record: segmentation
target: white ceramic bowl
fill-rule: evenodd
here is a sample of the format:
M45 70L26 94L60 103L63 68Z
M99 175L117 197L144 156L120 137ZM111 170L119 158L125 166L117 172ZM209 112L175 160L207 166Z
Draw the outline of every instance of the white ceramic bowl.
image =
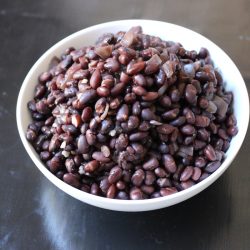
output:
M168 23L158 21L144 20L121 20L97 25L84 29L69 36L59 42L42 55L30 70L23 83L19 94L16 113L17 119L17 123L20 136L26 150L35 164L46 177L59 188L68 194L77 199L92 205L103 208L120 211L144 211L157 209L170 206L185 200L197 194L213 183L229 166L237 154L243 142L247 130L249 119L249 101L246 87L243 79L238 69L226 53L212 42L203 36L193 31L183 27ZM40 73L47 70L48 65L53 56L58 56L67 48L71 46L78 48L82 46L94 44L97 38L103 33L110 32L127 31L130 27L138 25L142 26L144 33L157 36L165 40L179 41L187 49L191 50L193 49L198 51L202 47L208 48L215 66L218 67L226 84L226 89L231 90L234 94L234 111L237 119L239 131L237 135L232 139L231 145L226 154L226 157L221 167L206 179L190 188L169 196L153 199L133 201L109 199L92 195L79 190L65 183L52 174L39 159L38 155L33 148L25 138L25 132L31 119L27 107L27 102L32 99L35 85Z

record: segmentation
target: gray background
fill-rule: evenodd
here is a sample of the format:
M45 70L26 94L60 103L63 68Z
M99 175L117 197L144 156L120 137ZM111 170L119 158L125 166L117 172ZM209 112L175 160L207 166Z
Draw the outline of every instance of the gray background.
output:
M80 29L102 22L128 18L142 18L162 20L185 26L203 34L215 42L227 52L240 69L249 90L250 78L250 0L231 1L223 0L201 1L197 0L151 1L114 0L110 1L74 1L64 0L60 1L0 0L0 165L0 249L117 249L249 249L250 245L250 163L250 134L248 133L241 150L231 166L221 178L205 191L187 201L169 208L151 212L139 213L121 213L99 209L80 202L68 196L51 184L36 168L23 148L16 128L15 111L17 96L23 80L29 69L42 53L62 38Z

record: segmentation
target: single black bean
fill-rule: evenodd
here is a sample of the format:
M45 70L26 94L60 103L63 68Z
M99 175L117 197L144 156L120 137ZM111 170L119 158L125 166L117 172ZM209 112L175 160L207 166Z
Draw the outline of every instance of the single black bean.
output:
M128 121L127 125L129 130L131 130L136 129L139 125L140 121L138 117L136 116L130 116L128 120Z
M209 141L210 139L210 132L205 129L199 129L197 132L197 138L204 141Z
M123 191L119 191L117 194L116 199L127 200L129 199L129 197L127 193Z
M33 100L32 100L28 102L27 106L30 111L35 112L36 112L36 102Z
M180 116L174 120L170 122L171 125L176 126L178 127L183 125L183 123L184 125L186 121L186 117L184 116Z
M108 179L109 183L112 183L110 184L118 182L121 179L122 175L122 169L120 167L116 166L114 167L110 170L110 171Z
M210 122L210 119L208 117L204 116L197 115L195 118L195 124L197 127L201 127L205 128L203 127L208 127Z
M156 157L152 157L146 161L143 165L143 169L148 170L152 170L158 167L159 166L159 162Z
M227 134L230 136L235 136L238 132L238 128L235 126L229 126L227 129Z
M155 120L156 115L155 114L150 108L145 108L147 109L143 109L141 113L141 115L142 119L147 121L154 120Z
M192 84L188 84L186 87L185 93L185 97L188 103L189 103L193 105L195 105L197 101L197 90Z
M163 156L162 154L162 160L164 165L166 169L169 173L175 173L177 169L177 168L174 158L173 159L172 155L168 154L164 154Z
M31 142L35 141L37 137L37 135L35 131L31 129L28 129L26 133L26 139Z
M147 130L148 132L151 127L150 123L147 121L142 121L140 125L139 126L138 130L141 131L146 132Z
M160 102L161 106L162 106L166 108L172 107L171 106L172 103L170 97L166 95L164 96L160 99Z
M70 173L65 173L63 176L63 181L72 186L76 188L80 188L81 184L77 177L74 174Z
M133 142L138 141L140 141L148 137L148 132L136 132L138 133L134 133L130 134L129 139L129 140Z
M119 82L121 83L117 83L111 90L111 95L115 97L116 96L120 95L124 90L126 86L127 85L123 82Z
M216 156L214 148L213 149L212 145L208 144L205 148L204 150L204 154L208 160L213 161L217 160L216 159Z
M91 173L97 170L99 166L99 162L97 160L93 160L89 162L84 166L84 170L87 172Z
M174 130L174 127L172 125L166 124L162 124L164 125L157 126L157 132L161 134L167 135L171 134Z
M78 152L82 154L85 154L89 152L89 145L88 143L85 135L80 135L78 139L77 148L78 148Z
M178 192L178 190L174 187L167 187L165 188L161 188L160 191L160 195L163 196L167 196Z
M206 167L205 166L205 171L209 173L213 173L215 171L220 167L221 163L220 161L216 161L208 163Z
M118 61L116 59L112 58L108 58L106 61L105 65L104 63L104 68L113 73L117 72L118 70L119 72L120 66L120 65Z
M49 160L51 157L51 156L50 152L46 151L42 151L40 154L40 159L45 162Z
M100 189L96 183L94 183L91 185L90 192L92 195L99 195L100 193Z
M106 196L107 198L111 198L111 199L115 197L116 193L117 190L115 185L113 184L112 184L107 191L107 195Z
M137 74L139 75L134 75L133 78L134 83L140 86L145 87L147 86L147 83L145 77L141 74Z
M141 169L137 170L136 170L134 174L133 174L131 179L132 183L136 186L140 186L142 183L145 177L145 174L143 170Z
M130 191L129 195L131 200L139 200L143 199L143 194L141 190L139 188L135 187L136 188L132 188Z
M172 120L176 118L177 118L178 115L180 111L179 108L174 108L174 109L167 111L166 112L162 114L162 118L165 120Z
M34 94L35 98L36 98L40 99L41 98L45 95L46 91L46 89L44 85L38 84L35 89L35 96Z
M127 104L123 104L118 111L116 117L117 121L123 122L128 120L129 112L129 108Z
M110 159L104 156L102 152L96 151L97 152L93 152L92 157L94 159L100 162L105 163L109 162L110 160Z
M206 162L205 158L201 157L197 157L195 160L195 167L202 168L206 166L207 160Z
M108 97L110 94L110 90L106 87L101 86L96 89L98 90L96 90L98 95L102 97Z
M189 180L187 181L185 181L181 182L181 185L183 189L186 189L192 187L195 183L193 181Z
M126 71L128 75L133 75L137 74L144 69L146 64L145 63L144 61L140 61L136 62L132 61L127 65L127 69Z
M190 179L193 174L193 167L189 166L187 166L183 171L180 177L180 181L186 181Z
M190 125L186 125L181 128L181 132L186 135L191 135L195 134L196 131L194 126Z
M74 173L76 170L76 166L74 160L71 158L69 158L65 160L65 166L68 172L70 173Z
M78 98L79 98L79 101L80 105L85 105L91 102L93 102L97 95L96 90L92 89L88 89L90 90L86 90L82 93L81 94Z
M155 182L156 178L155 174L151 171L146 171L145 174L145 180L144 181L146 185L151 185Z
M168 175L166 171L164 171L166 170L160 167L158 167L154 169L154 171L155 175L161 178L169 176Z
M132 111L133 115L138 116L140 115L141 111L140 101L139 103L138 101L134 103L132 107Z
M171 185L171 183L169 179L167 178L159 178L156 180L156 184L161 188L170 187Z
M141 188L142 192L148 195L151 195L155 190L154 186L143 185L139 188Z

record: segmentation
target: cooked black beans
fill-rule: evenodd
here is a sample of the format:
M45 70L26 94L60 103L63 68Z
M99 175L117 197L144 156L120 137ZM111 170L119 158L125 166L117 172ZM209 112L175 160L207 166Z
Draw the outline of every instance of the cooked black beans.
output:
M39 76L34 92L34 99L28 102L27 107L34 121L27 127L26 138L32 144L42 160L51 172L68 184L85 192L109 198L135 200L167 196L188 188L203 180L220 167L224 159L224 153L229 149L231 138L238 133L237 123L232 107L233 94L224 89L222 76L213 67L208 50L203 48L198 52L185 50L179 43L163 41L159 38L143 34L141 27L135 27L126 32L120 32L116 35L106 34L99 38L96 46L91 46L80 49L69 48L61 58L51 63L50 68Z

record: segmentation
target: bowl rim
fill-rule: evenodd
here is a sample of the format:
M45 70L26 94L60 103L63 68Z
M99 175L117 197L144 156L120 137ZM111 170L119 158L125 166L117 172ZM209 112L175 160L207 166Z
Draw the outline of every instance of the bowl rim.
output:
M152 199L138 200L125 200L111 199L104 197L97 196L84 192L69 185L58 178L46 168L44 163L42 163L29 142L25 139L25 130L22 126L22 109L25 104L22 101L25 91L29 84L31 76L32 76L35 70L50 54L69 40L76 38L80 35L86 34L94 29L102 28L120 25L125 23L138 23L139 26L142 23L166 24L171 26L174 28L183 29L188 32L196 35L210 43L222 52L227 59L231 62L235 69L243 84L244 92L246 92L245 100L247 101L248 105L244 108L247 114L249 114L249 100L247 89L244 81L238 69L232 60L222 49L209 39L195 31L172 23L154 20L144 19L122 19L124 20L111 21L91 26L78 31L62 39L56 43L45 52L40 57L31 68L25 78L21 86L18 97L16 108L16 116L18 131L25 149L32 160L39 169L52 183L65 192L77 199L93 205L102 207L98 205L94 205L95 201L99 204L101 203L109 205L126 205L126 207L144 206L146 205L160 203L164 201L173 201L169 206L179 203L199 193L210 185L221 176L223 172L227 169L237 154L244 140L247 131L249 120L249 115L247 117L247 122L242 129L240 142L235 147L234 153L226 158L217 170L204 180L185 190L166 196ZM134 211L146 211L147 209L140 208ZM119 211L130 211L124 207L124 210ZM108 208L114 210L120 210L115 208ZM160 206L159 208L166 207L164 206ZM107 208L106 205L102 208Z

